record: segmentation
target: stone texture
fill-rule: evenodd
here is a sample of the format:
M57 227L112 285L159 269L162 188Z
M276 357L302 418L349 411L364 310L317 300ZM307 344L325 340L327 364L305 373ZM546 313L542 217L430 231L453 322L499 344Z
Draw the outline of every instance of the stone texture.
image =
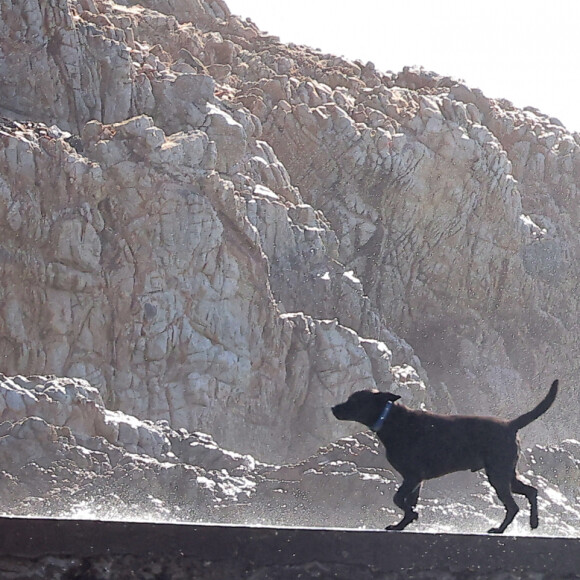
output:
M382 74L372 63L352 62L303 47L285 45L232 14L222 0L147 2L100 0L0 2L0 87L0 371L13 376L51 375L87 379L93 388L82 413L63 395L49 406L63 408L41 421L31 414L36 385L12 389L5 402L7 441L30 439L51 447L68 421L122 450L138 452L143 440L131 421L167 421L168 430L211 433L219 445L276 464L303 459L348 431L329 414L329 407L359 387L390 389L403 395L408 405L509 417L532 407L557 375L563 387L554 410L523 433L526 443L554 444L577 437L576 408L578 279L577 193L580 176L580 137L535 109L518 110L509 101L493 99L453 79L416 68ZM123 422L121 443L96 432L93 406L134 418ZM572 467L576 452L572 444L560 458Z
M27 120L4 119L0 157L2 185L0 213L8 228L3 244L3 315L0 348L7 373L47 373L88 378L111 408L154 420L165 419L176 427L210 430L223 444L242 447L263 457L278 460L303 456L341 433L341 427L328 420L327 407L348 393L354 381L369 387L397 385L397 365L421 366L408 345L390 332L368 299L358 278L340 263L337 237L322 213L305 203L271 146L263 140L261 120L237 103L207 72L209 65L233 65L237 49L217 31L176 23L175 18L138 6L130 8L107 2L51 5L42 21L42 5L33 2L11 9L6 38L24 34L22 53L32 60L42 39L56 47L33 64L56 72L54 87L71 106L53 111L45 102L20 100ZM71 72L54 55L65 46L75 63L88 60L86 76L94 84L77 92ZM101 56L114 64L106 49L127 56L129 69L114 68L124 83L103 74ZM24 87L22 63L6 59L3 72ZM94 93L108 102L86 113L78 103ZM88 32L102 50L97 59L80 37ZM14 119L20 117L5 88L5 105ZM209 11L206 21L215 25L222 20ZM417 402L425 397L420 376ZM189 5L195 16L206 6ZM327 322L348 311L339 324ZM39 21L33 32L29 20ZM66 42L58 30L67 30Z

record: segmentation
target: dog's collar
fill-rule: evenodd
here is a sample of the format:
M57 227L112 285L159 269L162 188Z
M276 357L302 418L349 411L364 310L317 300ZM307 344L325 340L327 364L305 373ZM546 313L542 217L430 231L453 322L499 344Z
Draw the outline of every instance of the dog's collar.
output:
M393 401L388 401L376 422L375 422L371 428L372 431L377 432L381 430L393 405Z

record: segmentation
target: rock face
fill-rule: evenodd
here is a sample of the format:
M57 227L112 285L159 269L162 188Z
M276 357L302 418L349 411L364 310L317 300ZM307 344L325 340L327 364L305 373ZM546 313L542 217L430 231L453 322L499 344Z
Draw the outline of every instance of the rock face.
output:
M0 358L5 375L52 375L84 378L78 409L66 387L51 388L45 379L25 381L5 400L5 445L29 439L63 447L75 463L80 456L65 426L129 453L141 452L141 432L128 427L135 421L165 421L163 429L151 428L160 472L190 469L165 466L164 452L178 444L162 430L210 433L221 446L276 464L303 459L348 431L329 414L329 407L360 387L398 391L410 406L511 417L532 407L557 375L564 386L555 408L523 434L549 444L577 437L576 402L578 281L577 191L580 180L580 137L534 109L520 110L449 78L413 68L394 74L301 47L285 45L232 14L221 0L114 1L104 0L0 2L0 270ZM91 477L110 467L84 466ZM108 420L108 412L131 419Z
M2 62L2 75L12 80L0 90L6 117L2 123L0 159L0 215L6 230L2 242L2 312L0 350L6 373L49 373L87 378L97 388L108 406L143 418L168 420L175 427L208 430L221 442L277 461L303 456L340 434L340 427L328 419L328 407L353 389L410 385L416 403L425 396L420 364L406 342L393 334L365 294L361 281L340 262L338 237L321 211L306 203L269 143L262 138L262 122L236 99L231 67L241 49L217 30L238 23L250 38L260 38L256 30L222 14L216 6L191 7L190 19L203 12L201 29L140 6L131 7L110 3L29 3L4 9L2 35L7 53L11 41L20 47Z

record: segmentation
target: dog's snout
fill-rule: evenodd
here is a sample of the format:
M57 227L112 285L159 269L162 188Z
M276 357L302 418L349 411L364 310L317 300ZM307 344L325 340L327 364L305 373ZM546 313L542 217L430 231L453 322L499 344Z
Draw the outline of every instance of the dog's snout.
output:
M336 419L342 420L345 419L344 410L344 406L343 404L339 404L332 407L331 410Z

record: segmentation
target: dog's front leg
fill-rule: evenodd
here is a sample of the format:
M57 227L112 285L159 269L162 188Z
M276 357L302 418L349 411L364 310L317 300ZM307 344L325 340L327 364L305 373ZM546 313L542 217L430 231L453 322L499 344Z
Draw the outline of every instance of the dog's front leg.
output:
M399 523L387 526L385 529L391 531L397 531L402 530L407 527L410 523L418 519L418 513L413 510L417 503L422 483L422 481L415 478L405 478L402 484L397 491L393 499L395 504L405 512L403 518Z

